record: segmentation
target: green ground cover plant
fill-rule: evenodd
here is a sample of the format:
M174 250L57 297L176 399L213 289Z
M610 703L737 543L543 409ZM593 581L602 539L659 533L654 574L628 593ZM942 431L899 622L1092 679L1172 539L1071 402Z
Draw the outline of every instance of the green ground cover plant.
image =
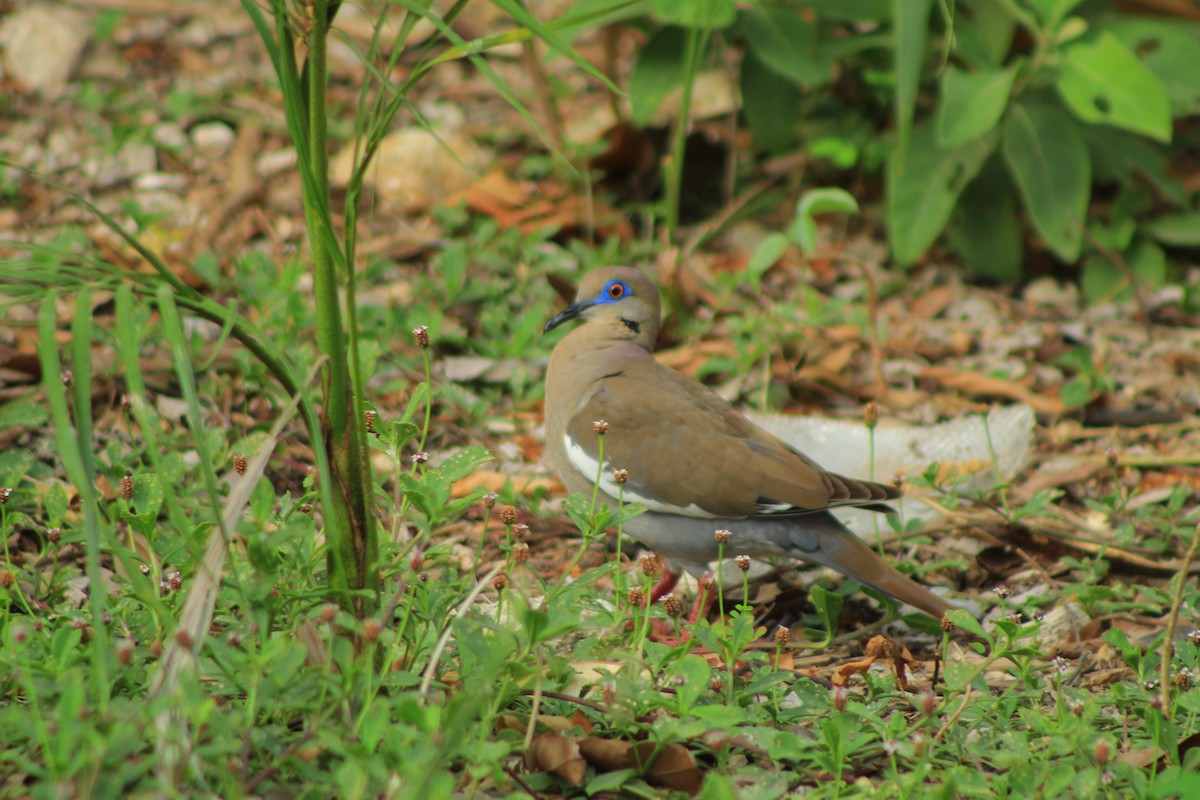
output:
M1171 405L1188 394L1187 288L1127 330L1079 304L1077 324L1016 293L1002 301L918 260L946 228L963 265L1003 280L1024 274L1027 229L1064 263L1089 258L1081 283L1088 298L1116 302L1125 288L1170 286L1187 272L1189 195L1164 174L1195 110L1176 72L1194 30L1121 17L1102 4L1048 3L581 3L553 14L505 0L478 37L459 33L470 4L379 3L366 40L338 39L339 2L235 4L275 105L262 127L294 153L290 240L176 258L167 215L128 197L114 206L39 163L8 163L6 197L53 197L81 215L4 241L4 379L0 463L0 790L5 796L596 797L1186 797L1199 791L1200 728L1195 416ZM662 566L620 533L641 506L610 512L588 495L561 496L538 465L543 326L577 271L606 263L658 263L670 304L664 356L750 406L865 414L873 431L879 406L919 419L1015 395L1043 403L1032 473L973 488L944 463L902 478L946 512L931 528L903 514L881 524L880 546L898 563L969 602L943 627L818 574L796 598L795 572L753 577L729 560L720 565L718 614L686 626L674 602L643 603ZM428 216L438 233L405 258L385 249L371 168L398 118L435 131L421 92L452 92L457 79L425 89L441 70L470 70L522 126L527 171L591 193L588 171L502 70L504 53L534 47L535 63L566 66L595 92L628 93L636 122L728 48L741 48L742 120L752 134L751 160L805 143L887 182L881 211L820 173L786 198L747 247L722 238L756 206L736 203L719 224L692 229L680 219L688 124L674 121L663 191L639 235L601 241L508 223L461 198ZM67 105L121 121L120 147L152 137L132 122L146 98L89 79ZM581 54L588 34L617 23L645 31L625 85ZM1139 400L1170 419L1081 429L1088 413L1130 409L1123 391L1151 358L1174 382L1150 383ZM1053 173L1116 150L1130 156L1111 208L1100 210L1094 183ZM165 117L202 117L228 99L176 88ZM985 237L978 193L1022 209ZM875 122L836 94L843 72L866 85ZM947 388L912 365L944 362L979 378ZM345 143L355 155L348 182L334 186L329 155ZM119 41L123 21L107 13L95 19L97 41ZM354 43L354 73L328 60L335 41ZM868 227L880 216L889 226L890 265ZM1037 349L1053 356L1045 372L1019 371ZM917 178L926 191L916 208L899 200ZM1069 153L1034 164L1046 140ZM1164 50L1130 63L1147 36ZM1002 47L1019 29L1030 48ZM985 318L991 302L1013 320Z

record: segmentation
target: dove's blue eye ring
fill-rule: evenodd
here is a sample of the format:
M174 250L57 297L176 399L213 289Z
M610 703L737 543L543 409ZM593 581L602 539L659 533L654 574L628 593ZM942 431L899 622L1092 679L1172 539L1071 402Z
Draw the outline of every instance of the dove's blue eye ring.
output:
M608 283L602 293L601 297L599 298L601 302L610 302L620 300L630 293L629 287L624 281L618 280L613 280Z

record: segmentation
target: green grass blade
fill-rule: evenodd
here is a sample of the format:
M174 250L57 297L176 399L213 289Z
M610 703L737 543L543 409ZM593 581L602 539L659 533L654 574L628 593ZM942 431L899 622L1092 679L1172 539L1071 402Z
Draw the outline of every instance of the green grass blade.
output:
M189 425L194 434L193 443L199 457L199 468L206 494L206 500L216 524L221 525L222 535L228 540L229 531L224 528L221 512L221 503L212 455L205 434L206 426L200 404L191 357L173 293L163 285L156 293L156 300L163 322L163 334L171 349L173 365L186 405Z
M108 636L105 618L107 595L101 567L101 530L94 483L89 480L89 468L85 466L85 460L90 459L90 452L85 455L80 449L80 440L74 435L67 394L62 379L63 373L56 340L58 293L51 291L44 298L38 312L39 352L45 390L58 451L67 475L78 491L83 519L86 551L86 567L90 588L89 597L94 633L91 639L93 698L101 712L106 712L110 696Z

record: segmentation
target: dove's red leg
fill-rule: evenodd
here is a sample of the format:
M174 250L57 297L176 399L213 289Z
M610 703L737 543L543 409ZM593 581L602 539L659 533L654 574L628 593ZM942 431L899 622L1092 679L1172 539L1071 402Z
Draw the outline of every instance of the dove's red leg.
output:
M672 592L681 577L679 573L673 572L668 568L664 567L662 575L658 581L654 586L645 601L648 604L659 600L663 597Z

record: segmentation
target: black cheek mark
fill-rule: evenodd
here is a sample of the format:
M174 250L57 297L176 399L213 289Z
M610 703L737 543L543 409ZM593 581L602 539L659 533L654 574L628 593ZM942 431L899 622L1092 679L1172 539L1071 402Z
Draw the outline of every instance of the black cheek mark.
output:
M637 322L624 318L620 318L620 321L630 330L635 333L640 333L640 326Z

